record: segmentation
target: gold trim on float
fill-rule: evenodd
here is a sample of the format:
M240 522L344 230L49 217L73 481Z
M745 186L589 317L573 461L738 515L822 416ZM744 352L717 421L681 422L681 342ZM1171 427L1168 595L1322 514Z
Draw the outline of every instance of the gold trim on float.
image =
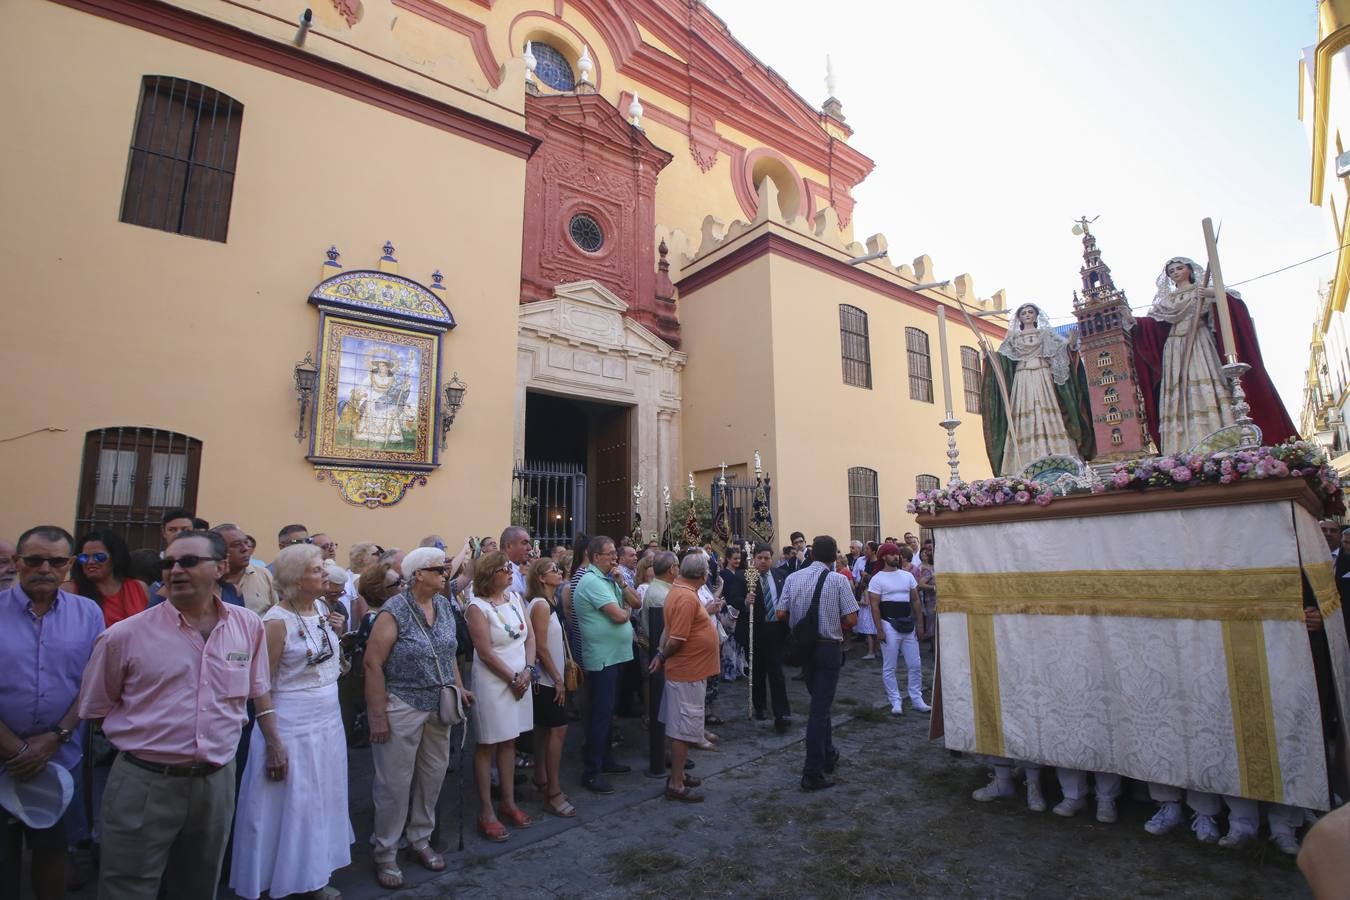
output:
M976 752L999 757L1005 756L1002 726L1001 699L993 616L985 614L966 614L971 674L971 688Z
M1222 625L1238 766L1242 797L1283 803L1283 788L1276 739L1263 623L1248 621L1225 621Z
M1303 572L1307 579L1317 600L1323 618L1330 616L1341 607L1339 592L1336 586L1334 573L1330 567L1322 565L1304 566Z
M1302 587L1298 566L1228 570L1078 571L971 574L967 573L938 573L941 611L985 615L1016 614L1051 615L1073 615L1257 622L1266 620L1297 621L1302 619Z

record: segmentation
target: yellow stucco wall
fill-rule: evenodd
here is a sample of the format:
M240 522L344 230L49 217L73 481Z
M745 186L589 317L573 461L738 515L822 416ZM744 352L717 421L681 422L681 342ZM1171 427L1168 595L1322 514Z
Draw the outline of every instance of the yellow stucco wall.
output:
M0 468L8 474L0 533L10 537L34 522L73 523L85 432L107 426L142 425L180 432L203 440L198 513L214 521L234 520L257 534L267 557L270 532L293 519L330 533L346 546L364 538L407 547L432 530L451 536L500 530L508 515L524 161L335 93L57 5L30 0L0 6L0 100L9 121L1 136L0 247L9 281L0 349L8 374ZM334 486L319 482L293 435L297 420L291 368L317 341L319 313L306 303L329 243L338 245L349 268L373 267L385 240L394 241L404 275L426 283L436 267L445 272L446 299L460 325L442 340L443 378L456 369L471 387L440 466L397 507L373 511L345 504ZM220 244L118 222L129 145L143 73L196 80L230 95L245 106L228 242ZM61 430L8 439L47 426Z
M699 471L720 462L741 463L758 447L775 484L774 513L777 532L831 533L844 542L849 536L848 468L860 466L877 470L882 536L917 528L904 506L915 494L915 475L927 474L948 480L946 431L937 424L943 418L941 369L936 316L777 253L770 253L681 298L681 316L690 360L685 372L685 407L700 413L685 415L684 450L687 465ZM948 322L948 345L957 418L964 423L957 429L963 479L990 477L979 416L965 413L959 347L977 345L973 335L953 310ZM845 302L868 313L873 385L870 390L843 383L838 307ZM930 337L935 403L910 400L904 328L921 327ZM762 225L713 254L718 258L773 227ZM814 242L776 227L774 231L808 247ZM746 340L749 333L772 335L772 341Z

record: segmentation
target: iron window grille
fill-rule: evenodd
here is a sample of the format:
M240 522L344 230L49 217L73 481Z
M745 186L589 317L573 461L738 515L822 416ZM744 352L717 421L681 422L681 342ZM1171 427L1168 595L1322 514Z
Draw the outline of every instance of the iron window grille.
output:
M907 327L905 330L910 392L911 399L930 403L934 402L930 349L928 334L919 328Z
M979 352L973 348L964 346L960 348L965 404L966 412L973 414L981 414L981 383L982 379L981 358Z
M850 467L848 471L850 530L850 540L880 542L878 478L877 471L864 467Z
M870 345L867 313L859 308L842 303L839 308L842 367L844 383L869 389L873 386L870 359Z

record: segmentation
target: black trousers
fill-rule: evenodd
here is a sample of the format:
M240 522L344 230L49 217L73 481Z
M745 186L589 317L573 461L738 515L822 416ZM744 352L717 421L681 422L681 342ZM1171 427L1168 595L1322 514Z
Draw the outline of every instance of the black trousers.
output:
M756 623L754 639L754 663L752 675L752 701L755 712L762 712L765 708L767 686L775 719L782 719L792 714L788 699L782 661L788 628L785 622Z

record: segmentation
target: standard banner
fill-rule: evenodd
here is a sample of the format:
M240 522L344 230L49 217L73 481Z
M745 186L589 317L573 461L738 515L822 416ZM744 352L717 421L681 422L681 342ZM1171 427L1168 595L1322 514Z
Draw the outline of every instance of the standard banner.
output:
M1296 501L1278 500L1226 505L1019 520L1012 509L1004 521L962 525L962 513L936 518L943 727L948 748L1093 771L1113 772L1146 781L1326 810L1330 800L1318 692L1303 607L1305 573L1325 613L1338 604L1328 552L1312 515ZM1329 628L1341 718L1346 720L1350 659L1340 615Z

